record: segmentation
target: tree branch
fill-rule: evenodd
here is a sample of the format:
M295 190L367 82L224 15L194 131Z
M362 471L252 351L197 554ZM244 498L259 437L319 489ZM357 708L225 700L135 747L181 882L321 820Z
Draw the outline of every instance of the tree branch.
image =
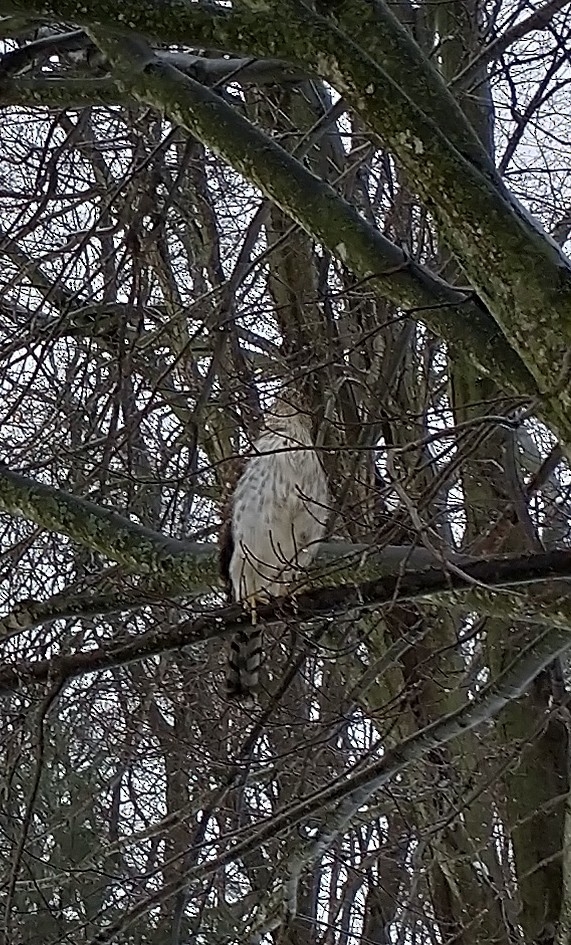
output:
M283 56L321 74L354 106L378 138L396 154L413 181L416 190L434 215L470 280L544 392L553 398L554 372L564 371L571 338L571 263L509 193L491 164L461 142L454 118L440 125L447 107L454 116L458 106L434 67L424 57L414 56L415 43L382 0L374 0L371 31L394 48L387 70L347 34L334 26L330 16L319 16L299 0L287 0L274 9L273 49ZM403 89L403 73L394 76L394 62L415 60L417 88L421 77L427 88L415 101ZM570 411L571 397L566 379L560 378L560 398ZM262 46L253 16L247 35ZM372 8L361 0L352 0L353 8ZM247 6L255 10L257 0L245 0ZM565 439L570 443L568 421L564 421L567 428Z
M542 31L548 29L555 15L569 5L570 0L548 0L542 6L537 8L526 18L515 24L482 48L478 54L469 62L455 78L451 84L452 89L464 89L469 87L471 80L476 76L483 65L498 58L514 43L535 31Z
M443 231L477 290L482 294L506 336L511 339L550 402L550 412L567 442L571 442L571 430L568 419L571 401L565 380L553 378L553 364L563 371L571 337L568 314L571 300L571 268L566 257L508 193L496 173L479 153L459 140L453 119L442 129L432 116L457 111L457 104L431 64L410 51L417 49L409 35L380 0L374 4L376 31L396 46L387 68L396 61L415 61L427 88L419 103L411 100L393 77L327 17L319 15L297 0L273 8L271 52L321 75L352 103L378 137L396 153L428 206L436 215ZM145 86L136 78L136 90L127 78L126 85L147 102L165 108L225 157L260 186L258 169L250 165L250 175L236 156L222 149L202 120L202 133L187 101L181 110L151 82ZM145 62L130 49L124 48L99 29L96 39L124 78L137 67L160 81L174 80L166 65L147 55ZM268 41L255 0L247 0L253 15L242 14L241 42L255 54L268 54ZM353 266L346 256L347 247L344 242L336 244L332 251Z
M125 90L166 113L222 156L360 276L369 280L379 293L421 319L454 348L461 348L486 374L507 379L507 386L523 395L538 391L537 383L523 367L515 349L527 352L529 364L537 375L537 324L533 334L533 352L527 343L521 346L522 308L513 323L514 348L510 348L491 317L474 297L455 290L406 258L403 253L369 225L324 182L314 176L209 90L154 57L151 50L137 41L118 40L99 30L96 36L108 58L117 64ZM540 406L543 416L565 442L571 443L571 411L558 385L565 386L564 379L553 378L553 364L565 365L559 335L555 330L552 340L558 351L558 357L552 347L549 371L544 363L542 386L553 385ZM473 194L478 216L487 212L480 202L482 186L503 211L505 224L519 229L519 237L525 239L512 208L471 164L469 173L479 177L477 198ZM517 270L511 273L507 260L501 265L503 292L505 296L506 271L519 281L518 271L530 247L521 245L511 259ZM542 281L542 301L538 324L544 323L545 306L554 282L545 278L546 269L536 270ZM458 162L456 181L466 179L461 156L455 152L451 162ZM552 255L549 241L532 229L534 242L541 241L545 252ZM550 261L557 266L557 285L561 283L562 271L558 256ZM499 224L495 236L503 247L512 244L503 240ZM508 303L513 314L514 296L510 291ZM486 259L491 258L491 247L486 248ZM498 215L490 209L492 220Z
M14 516L28 520L45 529L66 536L89 550L98 552L122 565L127 571L152 577L145 592L159 594L165 597L186 594L200 595L218 584L218 545L177 540L138 524L112 510L21 475L0 464L0 509ZM374 547L331 541L320 549L319 562L327 570L328 580L340 582L358 571L361 577L379 577L388 573L399 574L403 568L422 568L438 563L434 555L424 549L407 546L386 546L377 555ZM458 566L473 559L451 554L448 558Z
M123 579L121 586L109 579L108 574L103 573L89 590L81 586L70 586L63 591L44 600L27 599L17 602L10 612L0 619L0 644L15 636L58 620L69 619L82 619L134 610L163 601L163 596L157 601L157 592L143 586L135 587L126 586Z
M328 18L293 0L274 9L226 13L207 4L168 2L159 6L143 2L132 9L133 21L125 11L120 24L109 4L73 3L69 0L42 3L41 15L111 24L125 34L125 21L150 35L171 38L185 30L184 41L231 48L233 42L252 55L275 55L330 80L401 160L429 207L433 209L468 275L490 305L503 330L523 356L537 383L530 389L543 388L548 405L543 415L567 443L571 441L570 402L564 377L553 376L554 364L563 373L571 332L567 314L571 297L571 270L560 249L538 230L486 165L469 148L459 152L450 142L457 140L453 126L439 129L432 118L435 110L456 106L448 90L428 61L422 60L422 74L429 89L420 103L412 102L394 79ZM287 194L268 186L257 163L237 143L229 150L227 128L216 129L204 112L215 104L204 98L208 91L195 82L183 95L182 75L147 50L143 56L134 42L116 42L98 26L97 40L127 90L168 113L229 160L318 239L323 240L324 220L301 210L295 198L288 203ZM378 264L365 265L353 224L325 242L328 247L356 271L370 278L377 275ZM416 57L414 42L383 3L374 4L376 33L385 34L407 61ZM479 364L495 364L490 373L498 374L493 341L501 341L501 332L489 330ZM395 303L411 307L425 304L400 285L400 303L387 286L387 272L382 289ZM443 332L442 289L437 298L440 326L433 329L442 336L461 344L457 329ZM400 258L395 264L408 275L412 266ZM9 9L21 8L17 0L6 3ZM333 204L320 192L321 203ZM400 59L394 52L388 66ZM386 262L389 247L382 246ZM314 187L324 187L313 178Z
M157 50L156 55L203 84L210 85L219 85L229 81L261 85L269 83L299 82L307 78L307 74L281 60L245 58L211 58L184 52ZM84 30L74 30L63 33L56 32L10 50L0 56L0 81L4 83L9 78L17 75L35 63L56 55L83 52L89 65L94 52L101 60L100 51ZM84 84L89 85L90 80L86 79Z
M365 564L355 564L354 558L337 562L338 571L322 576L324 585L290 599L257 606L259 621L268 624L291 620L296 623L335 618L352 611L358 614L408 601L422 602L455 607L482 614L553 627L565 634L571 645L571 599L568 594L555 595L522 593L497 589L531 585L562 578L571 578L571 550L523 556L501 557L477 560L449 570L446 563L421 570L405 571L403 562L398 572L355 583L355 577L368 567L378 568L383 566L382 553ZM231 633L250 618L238 604L199 613L175 626L160 627L142 634L127 635L123 633L104 647L80 653L66 654L42 661L22 661L0 668L0 690L16 690L23 685L36 684L55 679L67 682L83 674L122 665ZM414 632L407 639L408 646L414 644ZM353 583L346 582L349 575L353 575Z
M124 566L129 571L151 576L167 594L170 587L190 591L196 588L204 588L207 569L203 545L175 540L134 523L115 512L47 485L31 480L0 465L0 509L13 515L27 519L46 529L66 535L83 546L100 553ZM210 574L215 569L210 562Z
M325 245L386 298L420 318L453 347L465 351L487 374L505 377L512 390L531 397L537 392L537 385L516 354L504 340L493 320L471 293L452 287L415 262L368 223L326 183L318 178L208 89L153 56L150 50L143 51L124 40L102 39L98 36L107 55L125 57L121 81L130 94L156 106L222 156L317 239ZM138 74L134 75L133 61L138 52L143 57Z
M60 109L80 109L91 106L135 105L135 101L119 88L116 82L110 78L45 78L39 79L23 77L1 81L0 90L0 106L43 107L53 110Z

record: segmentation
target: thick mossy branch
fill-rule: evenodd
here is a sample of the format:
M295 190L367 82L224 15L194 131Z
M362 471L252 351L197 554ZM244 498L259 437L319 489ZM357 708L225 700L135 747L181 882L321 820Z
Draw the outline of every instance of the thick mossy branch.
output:
M456 289L411 260L403 251L366 222L331 186L314 175L284 150L236 112L214 93L151 54L135 64L136 53L129 44L95 30L93 34L108 57L121 64L121 84L129 94L155 106L191 132L230 163L295 220L377 290L381 296L420 318L457 351L473 359L480 369L493 376L502 376L511 390L530 397L537 395L538 389L530 373L499 331L494 321L471 293Z
M561 376L571 341L571 265L557 246L530 221L511 198L487 159L459 141L455 115L458 109L439 74L426 59L415 58L427 85L425 94L413 100L404 89L402 74L394 77L389 72L328 17L320 16L298 0L289 0L276 6L271 38L256 27L257 0L243 0L253 13L247 38L262 54L270 40L275 54L303 65L328 81L355 107L371 131L398 156L417 192L436 217L445 236L475 289L482 296L504 333L522 357L543 392L550 396L557 385L566 410L571 406L570 384ZM382 2L375 4L376 31L389 36L406 61L413 59L414 41ZM393 69L397 56L393 50L388 66Z
M536 377L541 372L544 391L551 379L551 389L537 409L563 441L571 444L571 419L562 393L566 388L559 339L553 339L559 351L559 360L551 347L550 374L543 360L544 351L535 331L533 348L527 347L527 368L514 349L522 346L516 337L512 348L494 321L475 297L454 289L412 261L373 228L327 184L313 175L209 90L152 55L152 51L135 42L121 41L98 29L92 33L109 59L117 64L118 79L128 93L162 110L227 160L277 204L381 294L426 322L434 332L445 338L455 353L462 352L482 371L495 378L512 391L532 397L538 394L538 383L529 369L530 364ZM522 229L514 211L480 172L470 165L472 173L480 177L483 186L493 190L497 206L506 210L516 228ZM545 243L547 255L553 254L552 245L530 226L534 242ZM460 180L464 174L461 155L452 148ZM560 376L553 377L553 364L560 364ZM523 277L512 268L510 275L517 281ZM542 288L549 294L553 284L545 282ZM514 256L520 266L519 248Z
M345 33L400 89L404 89L408 97L445 132L449 142L467 159L490 177L497 177L495 166L456 99L443 82L442 75L428 60L409 32L383 0L344 0L338 3L332 2L316 3L318 10ZM295 7L301 7L295 0L286 0L285 5L289 2Z
M24 518L44 528L67 536L84 547L97 552L117 562L131 572L152 577L165 592L172 588L190 592L196 587L204 588L206 571L213 572L213 562L205 560L204 547L194 543L177 541L132 522L115 512L15 473L4 466L0 466L0 509L15 516Z
M50 78L40 79L16 78L3 81L0 85L0 107L14 106L27 107L44 107L54 110L80 109L95 106L133 106L136 102L119 88L114 80L107 78L64 79Z

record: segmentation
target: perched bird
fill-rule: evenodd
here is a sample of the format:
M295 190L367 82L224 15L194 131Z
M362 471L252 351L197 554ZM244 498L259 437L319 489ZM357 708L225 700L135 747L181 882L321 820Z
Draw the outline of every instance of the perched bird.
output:
M324 535L330 504L327 480L312 440L310 417L302 411L298 396L289 392L280 397L266 415L263 432L253 445L252 456L240 460L235 472L236 483L228 499L220 536L220 572L233 600L240 600L251 610L252 624L240 630L230 642L226 688L229 697L249 699L257 688L261 655L261 630L257 624L256 601L287 595L290 585L313 558Z

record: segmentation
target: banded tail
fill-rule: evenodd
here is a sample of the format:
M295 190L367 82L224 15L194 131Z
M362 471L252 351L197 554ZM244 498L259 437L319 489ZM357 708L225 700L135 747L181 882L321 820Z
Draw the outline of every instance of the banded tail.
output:
M252 701L259 683L259 671L261 660L262 632L258 625L242 626L232 637L229 645L226 681L226 694L228 698L246 702Z

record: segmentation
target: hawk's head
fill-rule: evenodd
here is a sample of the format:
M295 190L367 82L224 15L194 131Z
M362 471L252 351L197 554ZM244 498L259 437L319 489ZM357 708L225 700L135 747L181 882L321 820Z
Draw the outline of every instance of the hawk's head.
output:
M266 412L264 420L266 429L273 432L284 433L289 435L298 430L304 434L303 439L311 438L312 432L312 416L308 408L308 404L297 391L288 388L283 390Z

